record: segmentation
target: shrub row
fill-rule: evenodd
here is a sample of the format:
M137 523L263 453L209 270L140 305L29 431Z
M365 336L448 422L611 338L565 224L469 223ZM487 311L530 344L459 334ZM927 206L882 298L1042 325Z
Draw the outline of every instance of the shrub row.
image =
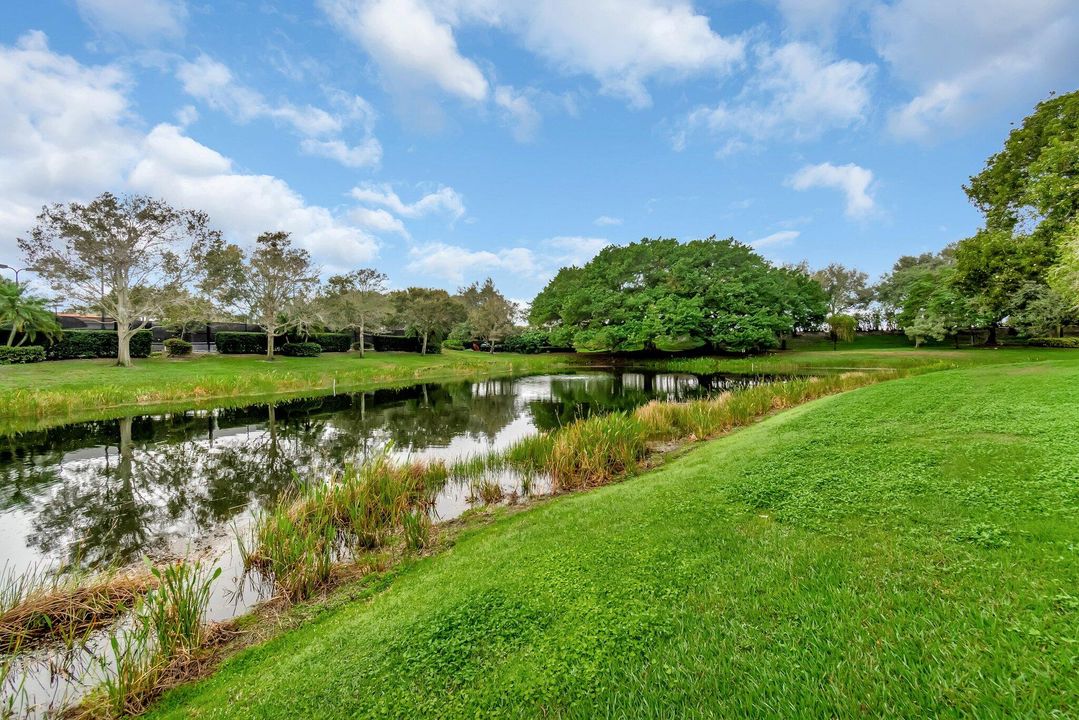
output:
M266 350L266 333L255 332L221 331L214 336L218 353L227 354L263 354ZM286 344L315 344L321 352L347 352L351 346L351 335L342 333L315 333L306 338L292 337L277 337L274 341L275 347L282 350Z
M48 360L98 358L116 358L118 350L118 336L115 331L101 330L64 330L61 339L48 347L45 351ZM136 332L130 340L130 355L135 358L149 357L153 340L151 330L145 329Z
M217 351L224 354L262 354L266 352L266 334L257 332L218 332L214 335Z
M343 333L317 333L303 339L303 342L314 343L320 347L322 352L346 352L350 350L352 340L351 335ZM299 341L294 339L293 342Z
M1034 338L1029 340L1027 344L1031 346L1057 348L1068 348L1079 349L1079 337L1065 337L1063 338Z
M282 355L293 357L316 357L320 355L322 351L322 347L317 343L313 342L301 342L297 343L286 343L281 346L280 351Z
M167 355L171 357L185 356L191 354L193 349L192 343L183 340L179 338L170 338L165 340L163 344Z
M46 359L45 351L42 346L24 346L16 347L0 346L0 364L21 364L41 362Z

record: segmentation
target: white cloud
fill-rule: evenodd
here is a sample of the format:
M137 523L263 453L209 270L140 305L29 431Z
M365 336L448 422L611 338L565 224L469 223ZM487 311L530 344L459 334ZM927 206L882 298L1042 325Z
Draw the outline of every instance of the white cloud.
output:
M1079 3L1069 0L901 0L875 9L871 23L875 47L898 78L914 90L915 96L891 111L889 127L899 137L927 139L942 131L959 130L992 112L1027 110L1052 90L1071 91L1079 61Z
M615 226L620 225L624 222L621 218L604 215L601 215L593 221L596 226Z
M192 105L185 105L178 110L175 115L177 123L182 127L186 127L194 123L198 120L199 116L198 110Z
M599 84L602 92L625 98L636 107L650 106L651 98L645 83L653 79L705 72L724 73L741 60L744 48L742 39L724 37L712 31L707 16L697 13L687 0L548 0L539 3L532 0L321 0L321 5L334 23L368 52L390 82L414 84L422 80L456 96L476 101L485 99L489 86L475 63L460 54L453 30L469 25L500 28L517 36L524 47L564 73L591 75Z
M402 217L415 218L435 213L445 213L455 220L460 218L466 212L462 196L451 187L442 186L435 191L424 195L413 203L405 203L390 185L368 183L354 188L351 192L352 197L364 204L383 206Z
M382 146L375 138L366 138L357 145L349 145L341 139L325 140L317 140L310 137L302 141L300 146L302 151L310 155L325 157L336 161L344 166L352 168L374 167L380 163L382 155Z
M131 172L128 184L135 191L161 196L178 205L205 210L217 226L243 244L247 244L263 231L286 230L319 261L335 267L351 267L377 256L377 241L360 228L344 222L324 207L310 205L284 181L277 177L236 172L228 158L184 135L176 126L161 123L150 132L142 145L142 157Z
M581 266L585 264L612 242L605 238L573 236L558 236L545 241L544 245L552 249L548 256L547 266L555 270L559 267L572 265Z
M794 240L800 236L800 231L790 230L786 230L774 233L750 242L749 245L755 249L776 248L787 247L793 244Z
M382 146L373 135L374 111L363 98L337 93L333 99L342 110L334 113L308 105L300 107L287 102L271 103L260 93L236 81L230 69L225 65L204 54L194 61L180 63L176 75L188 94L225 113L238 123L245 123L258 118L266 118L286 123L304 138L300 146L305 153L335 160L345 166L354 168L376 166L382 161ZM338 136L349 126L356 126L364 136L358 144L352 145Z
M506 123L512 128L514 137L520 142L528 142L534 139L541 121L541 116L527 96L510 86L498 86L495 91L494 96L495 103L500 109Z
M864 120L870 105L870 82L875 72L875 66L845 59L831 59L818 48L802 42L792 42L777 48L759 47L757 53L757 65L753 77L734 102L699 108L689 114L682 128L675 134L672 142L676 150L684 149L688 135L699 127L726 139L718 154L722 156L745 149L748 145L744 138L757 141L780 136L800 140L813 139L827 130L855 126Z
M411 237L402 221L384 209L377 209L358 207L349 211L349 218L358 225L378 233L396 233L407 239Z
M786 29L795 35L811 35L823 42L830 44L834 38L838 26L846 13L850 11L852 6L857 4L857 0L775 0L777 7L785 22Z
M0 253L13 260L16 253L14 239L27 232L45 202L86 197L118 184L136 157L139 137L126 93L130 80L117 66L83 66L72 58L51 53L45 34L35 31L23 35L14 46L0 46L0 131Z
M875 203L869 188L873 180L873 173L869 170L852 163L838 166L828 162L815 165L809 165L802 168L789 179L788 184L796 190L803 191L815 188L824 188L837 189L844 193L846 200L845 214L849 217L855 218L867 216L875 210Z
M455 283L478 278L485 274L503 272L519 281L523 278L546 280L553 276L560 267L585 264L611 242L602 238L570 236L559 236L539 242L539 251L520 246L491 250L473 250L459 246L442 243L433 243L415 247L410 250L408 270Z
M80 16L98 32L122 35L136 41L145 42L158 37L176 38L183 35L187 14L186 4L181 0L75 0Z
M479 274L493 270L507 270L523 276L535 276L537 272L536 259L531 250L521 247L502 249L495 252L483 250L472 250L458 246L441 243L434 243L413 248L410 252L411 260L408 265L408 270L458 283L465 282L467 270L469 279Z
M42 33L25 34L14 47L0 45L0 93L8 102L0 103L0 256L17 257L14 238L27 233L45 203L89 200L104 190L141 192L157 195L178 206L206 210L215 226L223 230L230 239L247 246L263 230L290 230L298 244L310 250L318 262L331 267L353 267L376 256L378 242L360 226L320 206L311 204L279 177L238 172L227 157L189 137L177 125L161 124L145 134L127 99L128 80L123 71L113 66L83 66L72 58L51 52Z
M379 67L389 88L415 88L416 84L432 84L449 94L473 101L483 101L488 93L488 83L476 64L460 55L450 24L438 19L424 0L321 0L320 5L337 27L361 45Z

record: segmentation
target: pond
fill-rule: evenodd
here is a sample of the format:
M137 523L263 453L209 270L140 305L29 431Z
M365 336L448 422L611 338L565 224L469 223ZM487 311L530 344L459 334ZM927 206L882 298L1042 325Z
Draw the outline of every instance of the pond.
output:
M627 368L603 370L591 369L561 374L438 383L230 408L206 409L73 424L0 437L0 565L10 574L36 567L98 567L136 563L145 555L158 561L181 556L208 557L225 570L214 589L208 619L221 620L246 611L269 590L245 575L233 544L234 528L244 526L258 508L271 504L301 478L327 477L346 463L386 450L396 457L455 460L503 449L525 436L553 429L592 414L629 410L654 399L681 400L704 396L771 378L714 375L702 376ZM450 483L435 502L435 522L456 518L474 504L469 488ZM26 669L38 695L70 697L74 690L51 671ZM518 497L517 487L506 487L508 498Z

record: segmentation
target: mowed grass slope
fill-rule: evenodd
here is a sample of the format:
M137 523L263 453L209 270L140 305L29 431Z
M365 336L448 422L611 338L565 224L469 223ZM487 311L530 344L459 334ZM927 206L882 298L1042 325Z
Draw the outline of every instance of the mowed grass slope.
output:
M316 358L277 357L269 362L263 356L202 354L176 359L157 357L135 360L132 368L117 367L113 360L66 360L24 365L0 365L0 418L28 418L87 411L98 417L107 409L159 405L171 402L196 402L285 393L330 391L336 385L338 390L365 389L402 383L442 380L469 376L543 371L568 365L572 355L515 355L452 351L446 350L442 354L421 356L415 353L369 353L362 359L358 353L328 353Z
M1079 705L1079 357L1061 354L1053 361L942 372L893 381L811 403L705 445L649 474L597 491L558 499L467 534L451 550L411 565L379 595L326 612L310 624L236 656L209 680L170 692L151 716L159 718L423 717L823 717L878 716L1075 717Z

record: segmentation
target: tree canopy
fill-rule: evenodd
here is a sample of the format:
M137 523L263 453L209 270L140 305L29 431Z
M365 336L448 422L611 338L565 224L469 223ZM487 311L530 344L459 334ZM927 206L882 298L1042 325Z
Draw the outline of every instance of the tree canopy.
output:
M67 302L97 309L116 320L118 335L118 364L130 365L130 338L148 322L163 315L165 301L196 278L204 253L220 238L219 233L211 228L206 213L190 210L176 210L164 201L137 195L119 197L107 192L88 203L54 204L43 209L29 238L18 240L25 257Z
M533 324L552 327L552 339L562 335L580 351L688 350L702 347L739 352L775 347L781 334L819 323L826 313L826 298L819 285L797 268L775 268L748 247L730 239L711 238L684 243L671 239L646 239L623 247L609 246L583 267L563 268L534 300L529 318Z

